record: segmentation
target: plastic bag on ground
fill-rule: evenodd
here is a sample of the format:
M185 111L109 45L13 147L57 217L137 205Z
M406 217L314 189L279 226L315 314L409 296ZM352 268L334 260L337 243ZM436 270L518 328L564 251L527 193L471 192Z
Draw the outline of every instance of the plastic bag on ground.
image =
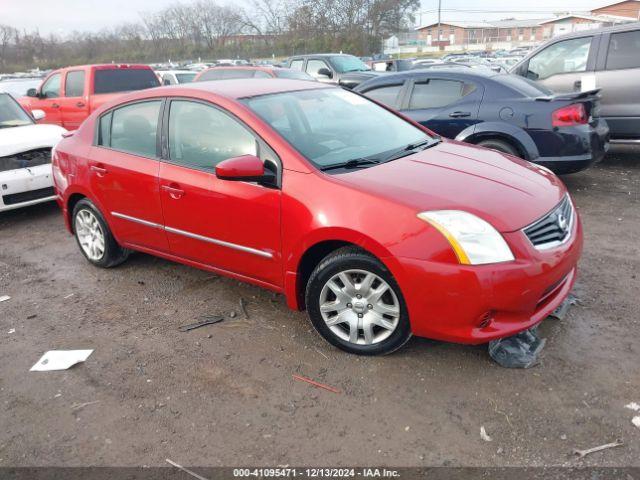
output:
M491 341L488 348L489 354L493 360L503 367L508 368L530 368L538 363L538 355L546 343L546 339L541 339L537 334L536 327L527 330L510 337Z

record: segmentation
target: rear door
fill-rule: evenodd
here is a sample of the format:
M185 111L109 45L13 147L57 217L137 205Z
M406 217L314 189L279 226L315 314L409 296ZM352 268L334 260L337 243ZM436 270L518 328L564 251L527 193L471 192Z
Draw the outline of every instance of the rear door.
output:
M96 142L89 154L89 184L118 240L128 243L140 248L164 252L168 252L168 242L164 231L159 192L159 133L160 119L163 103L162 99L151 99L123 105L100 116Z
M461 131L478 122L478 114L484 90L482 85L473 81L442 77L434 77L424 76L413 80L404 98L401 108L402 113L437 133L448 138L455 138Z
M573 38L556 42L550 45L534 55L518 70L526 77L539 82L555 92L566 93L582 90L585 82L584 88L590 89L588 84L592 84L600 35L586 35L583 37Z
M76 130L89 114L86 74L84 70L70 70L65 73L64 86L64 94L59 100L61 114L62 126L69 130Z
M253 182L229 181L217 179L214 166L226 159L247 154L258 155L265 163L265 168L280 170L281 164L275 153L242 122L228 112L206 102L177 98L167 104L164 118L163 161L160 170L160 194L166 232L172 253L179 257L275 285L282 285L280 226L280 190Z
M596 73L596 86L601 89L602 100L600 113L607 121L610 127L612 137L618 139L640 139L640 90L637 79L640 78L640 30L633 30L624 32L605 34L602 38L602 45L598 61L598 69Z

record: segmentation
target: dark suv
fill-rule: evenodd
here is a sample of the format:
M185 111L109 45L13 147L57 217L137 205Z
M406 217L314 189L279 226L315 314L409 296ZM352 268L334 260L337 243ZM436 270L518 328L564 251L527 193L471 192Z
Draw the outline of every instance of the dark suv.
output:
M602 97L600 105L600 115L605 118L610 128L612 142L623 143L640 143L640 66L640 23L634 23L601 29L577 32L551 40L529 54L511 69L511 72L539 82L554 91L561 93L599 89Z
M372 71L370 67L357 57L346 54L309 54L290 57L286 64L289 68L305 72L321 82L328 83L338 84L344 87L351 88L360 83L373 77L379 74Z

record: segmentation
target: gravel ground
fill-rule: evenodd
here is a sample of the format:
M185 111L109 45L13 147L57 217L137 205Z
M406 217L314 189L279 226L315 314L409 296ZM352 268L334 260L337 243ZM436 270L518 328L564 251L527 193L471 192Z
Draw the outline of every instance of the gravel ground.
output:
M51 204L0 214L0 295L12 296L0 306L0 466L163 465L167 457L186 465L217 466L279 465L500 466L600 465L640 466L640 430L630 422L635 414L624 405L640 401L640 311L638 270L640 265L640 150L618 148L599 166L564 179L581 211L587 239L576 294L581 300L564 321L546 320L539 331L548 340L539 366L528 370L507 370L492 363L484 347L461 346L414 338L402 351L385 358L358 358L329 347L313 330L304 314L287 310L282 297L255 287L141 254L133 255L126 264L108 271L89 266L64 228L57 206ZM37 373L28 370L47 349L96 349L86 362L67 371ZM226 314L225 322L181 334L176 328L206 314ZM617 440L625 445L576 460L571 452ZM335 387L340 393L321 390L291 378L296 373ZM491 443L480 439L481 425L492 438ZM248 320L239 307L240 298L246 300Z

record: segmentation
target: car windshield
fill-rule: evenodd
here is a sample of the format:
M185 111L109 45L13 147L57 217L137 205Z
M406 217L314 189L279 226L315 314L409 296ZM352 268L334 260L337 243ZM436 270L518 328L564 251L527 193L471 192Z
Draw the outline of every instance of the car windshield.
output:
M28 125L32 124L33 120L15 100L9 95L0 93L0 128L5 128Z
M194 73L177 73L176 76L177 81L179 84L188 83L193 81L196 75L195 71Z
M244 103L277 131L297 150L318 168L323 169L352 161L370 160L369 164L391 159L389 155L412 146L435 140L422 130L369 100L351 92L336 88L323 88L265 95L244 99Z
M354 56L350 55L343 55L331 57L331 62L338 73L343 73L355 71L367 71L372 70L367 65L358 58Z

